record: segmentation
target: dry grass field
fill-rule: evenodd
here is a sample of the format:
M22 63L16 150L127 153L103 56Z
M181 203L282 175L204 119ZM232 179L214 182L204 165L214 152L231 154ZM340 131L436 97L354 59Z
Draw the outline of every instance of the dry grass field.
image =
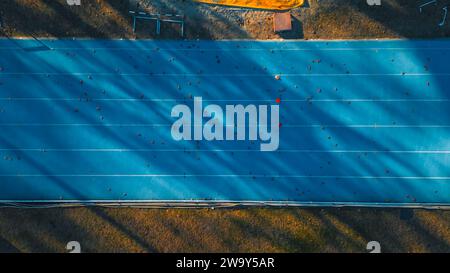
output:
M83 208L49 209L0 209L0 252L65 252L66 243L73 240L80 241L83 252L366 252L366 243L375 240L381 242L382 252L450 252L450 211L404 210L395 209L319 208L304 209L300 208L254 208L232 209L143 209L87 207Z
M431 6L420 13L418 7L422 0L383 0L381 6L368 6L364 0L321 0L319 5L318 0L311 0L302 8L291 11L294 19L293 31L279 34L273 33L272 11L265 11L230 8L200 4L187 0L131 0L143 2L140 6L151 12L184 14L186 18L186 39L278 39L282 38L323 39L404 38L450 37L450 23L439 28L438 24L442 18L442 5ZM69 6L65 0L1 0L0 5L0 15L5 26L4 31L8 36L71 37L125 38L151 38L180 39L176 26L164 25L161 36L155 36L155 26L148 22L139 22L137 35L132 33L131 18L128 11L136 6L130 5L129 0L96 0L82 1L82 6Z

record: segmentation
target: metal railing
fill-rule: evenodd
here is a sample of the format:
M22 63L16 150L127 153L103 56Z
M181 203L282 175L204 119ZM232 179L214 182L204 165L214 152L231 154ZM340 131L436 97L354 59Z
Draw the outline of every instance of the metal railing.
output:
M140 11L129 11L129 12L133 17L133 31L135 34L136 30L136 24L138 19L147 20L155 20L156 22L156 34L159 35L161 34L161 23L164 22L170 23L179 24L181 28L181 36L184 37L184 30L185 24L184 17L183 15L171 14L163 14L155 13L157 14L148 13Z

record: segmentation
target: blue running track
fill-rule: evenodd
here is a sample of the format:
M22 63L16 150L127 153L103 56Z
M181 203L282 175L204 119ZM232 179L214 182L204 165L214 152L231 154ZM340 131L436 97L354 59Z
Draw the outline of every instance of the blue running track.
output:
M176 42L171 41L73 40L22 40L2 39L0 46L0 202L88 203L101 202L163 203L168 202L225 202L309 205L408 206L450 206L450 40L422 41L305 41L283 42L227 41ZM171 108L178 104L193 105L193 97L203 97L203 105L251 104L280 105L280 146L276 152L260 152L260 141L175 141L171 135Z

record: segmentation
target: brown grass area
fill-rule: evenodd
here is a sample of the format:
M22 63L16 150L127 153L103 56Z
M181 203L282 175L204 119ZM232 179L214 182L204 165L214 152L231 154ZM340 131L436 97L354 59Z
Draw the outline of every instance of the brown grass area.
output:
M293 31L278 34L273 32L273 11L243 10L197 3L186 0L160 0L156 1L138 0L149 4L144 9L151 12L184 14L186 18L186 39L262 39L299 38L310 39L379 38L401 38L450 37L450 21L443 27L437 27L442 18L442 6L431 6L419 14L418 5L422 1L400 0L383 0L380 7L368 6L364 0L322 0L319 5L317 0L308 1L306 6L292 11L294 26ZM136 38L149 38L180 39L178 26L163 24L162 36L156 36L154 23L139 21L137 34L132 33L131 18L127 12L131 8L128 0L83 0L81 6L68 6L65 0L2 0L0 4L0 14L5 25L5 33L10 36L69 37Z
M366 252L366 243L375 239L381 243L383 252L450 252L450 211L438 211L414 210L413 216L405 220L401 215L401 211L397 209L340 209L336 208L320 209L283 208L211 209L159 209L97 208L83 208L53 209L0 209L0 251L11 252L65 252L65 246L68 241L76 240L80 242L84 252Z
M131 32L131 28L129 18L125 16L127 11L127 1L103 1L99 0L89 1L82 1L82 6L69 6L65 0L42 0L38 1L28 0L7 0L0 2L0 11L5 27L5 32L10 36L24 36L51 37L130 37L126 34Z

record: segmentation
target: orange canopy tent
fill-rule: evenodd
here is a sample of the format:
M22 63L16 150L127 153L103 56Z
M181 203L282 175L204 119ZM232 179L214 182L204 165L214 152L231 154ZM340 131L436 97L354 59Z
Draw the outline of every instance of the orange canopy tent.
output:
M304 4L304 0L195 0L193 1L198 2L212 4L223 5L240 7L249 8L265 9L274 10L287 10L302 6Z

